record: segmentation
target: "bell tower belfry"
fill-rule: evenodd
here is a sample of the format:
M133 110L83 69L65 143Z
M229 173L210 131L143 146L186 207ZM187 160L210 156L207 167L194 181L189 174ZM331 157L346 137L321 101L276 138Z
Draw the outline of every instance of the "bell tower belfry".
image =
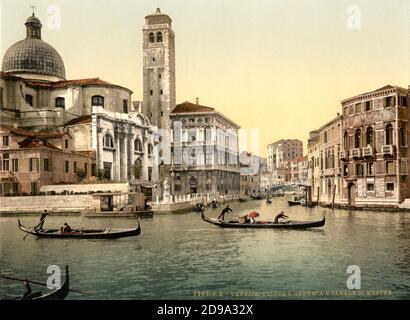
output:
M161 13L160 9L156 9L156 13L146 16L146 24L143 30L143 102L142 111L150 120L152 125L157 126L159 129L170 130L170 120L169 115L176 104L175 60L175 35L172 26L172 20L168 15Z

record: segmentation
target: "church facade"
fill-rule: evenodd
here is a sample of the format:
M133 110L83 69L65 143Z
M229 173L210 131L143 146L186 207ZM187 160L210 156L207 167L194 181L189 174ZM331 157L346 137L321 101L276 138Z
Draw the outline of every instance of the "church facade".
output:
M6 141L13 138L13 129L35 132L38 137L48 133L63 133L70 136L70 148L63 148L53 145L54 149L66 152L66 158L88 155L88 160L83 162L89 164L88 174L111 182L132 181L136 186L143 185L148 189L153 187L158 178L157 153L158 147L157 128L151 125L149 119L133 107L131 98L132 90L96 78L73 80L66 80L64 62L57 50L42 40L42 26L40 21L34 14L26 20L27 37L10 47L4 56L0 76L0 139ZM7 183L13 183L13 193L21 193L22 189L27 190L22 184L32 183L20 181L18 176L6 168L2 167L0 177L2 185L7 175ZM14 158L14 152L25 153L18 143L13 145L14 149L8 144L0 146L0 158ZM73 177L62 178L51 182L72 183ZM25 166L20 166L20 173L30 170ZM47 143L35 147L46 149ZM36 180L40 186L43 182L40 178Z

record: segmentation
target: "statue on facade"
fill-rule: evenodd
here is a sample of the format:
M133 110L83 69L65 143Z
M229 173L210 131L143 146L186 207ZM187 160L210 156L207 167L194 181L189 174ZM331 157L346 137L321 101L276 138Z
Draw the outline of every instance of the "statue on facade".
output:
M163 183L163 197L164 201L168 202L170 198L170 187L169 183L168 178L166 178Z

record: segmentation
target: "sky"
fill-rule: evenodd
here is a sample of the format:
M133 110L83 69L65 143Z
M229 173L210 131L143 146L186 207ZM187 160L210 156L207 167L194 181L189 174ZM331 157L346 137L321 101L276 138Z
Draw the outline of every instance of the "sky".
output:
M280 139L294 138L302 140L306 144L309 132L318 128L341 112L340 101L358 94L374 90L389 84L408 88L410 68L410 1L404 0L200 0L0 0L0 52L2 57L9 46L25 37L25 21L31 13L31 4L36 4L36 14L43 23L43 39L57 49L65 61L67 79L97 77L134 90L133 100L142 100L142 29L145 23L145 16L159 8L173 19L173 26L176 36L176 71L177 103L199 99L200 104L216 108L241 126L249 138L242 141L242 147L266 156L266 145ZM61 20L54 20L56 11L60 13Z

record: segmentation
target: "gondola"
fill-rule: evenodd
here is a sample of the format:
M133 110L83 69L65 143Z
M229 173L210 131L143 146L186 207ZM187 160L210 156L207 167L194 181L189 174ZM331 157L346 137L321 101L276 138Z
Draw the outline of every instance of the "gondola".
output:
M290 200L289 202L288 200L288 205L291 206L302 205L302 201L300 201Z
M272 204L272 199L268 198L266 201L267 204Z
M38 296L27 297L22 299L23 300L64 300L67 296L69 292L69 270L67 265L66 267L66 276L64 284L58 289L50 293Z
M205 206L202 204L198 205L195 205L193 208L194 213L195 212L199 212L199 213L204 211L205 210Z
M239 202L243 203L248 201L248 199L240 197L239 200Z
M42 294L42 292L36 292L32 293L27 296L23 297L19 297L10 299L0 299L1 300L63 300L67 297L70 290L69 269L67 265L66 268L66 275L64 283L60 288L56 290L46 294ZM3 276L4 278L12 280L22 281L22 280L14 278L8 277Z
M209 218L205 217L204 213L202 213L202 219L206 222L213 224L222 228L241 228L246 229L244 228L265 229L301 229L314 228L321 227L325 225L325 217L319 221L291 221L281 222L276 224L272 222L267 221L263 222L251 223L241 223L235 220L227 222L221 222L216 219Z
M141 232L141 228L140 223L138 218L138 226L133 229L76 229L71 232L62 232L58 229L44 229L40 231L37 231L33 228L26 227L21 224L20 220L18 220L18 225L21 230L26 233L36 236L40 238L52 238L75 239L110 239L121 238L125 237L138 236Z

